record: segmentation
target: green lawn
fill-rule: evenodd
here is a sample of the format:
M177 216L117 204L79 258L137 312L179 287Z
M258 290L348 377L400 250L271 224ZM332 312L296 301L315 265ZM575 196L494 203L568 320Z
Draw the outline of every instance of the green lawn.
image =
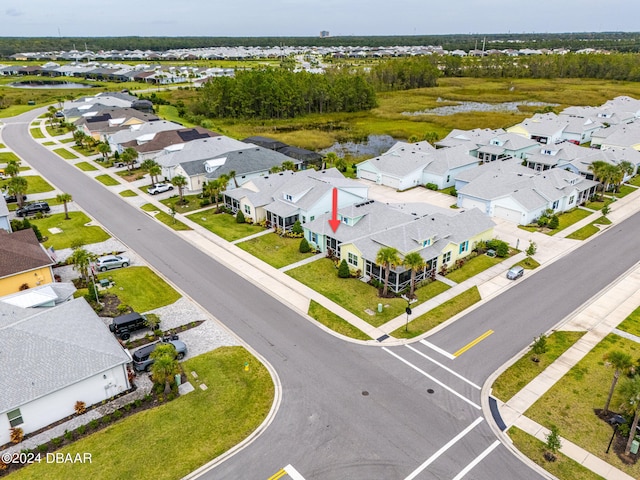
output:
M540 355L537 363L532 360L532 355L531 350L518 360L498 377L492 386L492 395L504 401L508 401L561 355L584 335L584 332L555 331L547 337L547 352Z
M548 233L550 235L554 235L568 227L587 217L593 213L583 209L577 208L559 215L558 214L559 224L558 228Z
M42 145L49 146L54 145L57 143L54 141L45 141L47 142L43 142Z
M214 208L216 207L193 214L187 216L189 219L202 226L215 234L228 241L234 241L264 231L264 227L253 224L237 224L234 215L224 213L216 214Z
M634 192L638 190L638 188L635 188L624 184L619 187L619 191L612 195L616 198L622 198L629 194Z
M61 139L60 142L63 143L71 143L75 141L73 137L69 137L71 138Z
M194 391L163 405L135 414L60 450L61 453L92 453L92 462L81 464L35 464L13 473L11 478L26 480L31 479L66 480L72 477L99 480L134 478L162 480L173 480L182 477L225 452L250 435L265 419L273 402L274 394L272 379L264 366L243 347L223 347L183 362L183 369L195 387ZM196 382L189 372L197 372L198 378ZM204 383L208 388L204 390L197 386ZM250 369L245 371L245 363Z
M124 197L131 197L138 196L138 194L131 190L126 190L119 192L119 194Z
M527 257L521 261L516 263L516 265L519 265L526 269L527 269L531 270L539 267L541 265L536 260L531 257Z
M299 246L302 238L293 238L283 237L275 233L269 233L237 244L238 247L250 253L254 256L264 261L275 268L280 268L297 262L305 259L313 255L313 253L300 253Z
M603 408L613 377L613 370L604 365L604 354L617 350L628 353L634 359L640 358L640 344L611 333L597 345L533 405L530 409L525 412L526 416L548 428L552 425L557 425L561 436L575 443L586 450L635 478L640 478L640 462L633 465L627 465L613 452L608 455L604 453L612 434L612 427L596 416L594 410ZM616 388L610 407L612 411L619 412L624 400L620 394L620 388ZM625 381L623 375L619 382Z
M37 225L42 235L49 238L44 243L45 247L53 246L57 250L66 248L70 248L75 244L80 243L85 245L105 241L111 237L99 226L85 226L91 219L81 212L69 212L70 220L64 220L64 213L54 214L42 219L28 219L32 224ZM53 234L49 233L49 229L55 227L61 229L63 233Z
M79 157L65 148L58 148L53 150L54 152L64 159L71 160L79 158Z
M390 334L395 338L413 338L426 332L452 317L468 308L482 299L476 286L474 286L422 315L414 319L411 319L408 325L399 328Z
M324 258L285 272L297 280L315 290L372 325L377 327L404 313L407 303L403 298L380 298L376 288L355 278L344 279L337 277L337 269L332 260ZM447 284L436 281L417 289L418 303L411 304L416 306L450 288ZM383 310L380 314L377 310L378 304L383 304ZM369 310L372 314L368 313L364 310Z
M30 128L30 135L35 139L41 139L45 138L45 136L41 129L38 127L36 128Z
M148 203L147 203L141 206L142 211L143 210L149 212L159 211L158 206L157 208L154 204Z
M111 288L110 292L116 294L122 302L130 306L136 311L142 313L157 308L172 304L180 298L180 294L176 291L154 272L147 267L137 266L131 266L125 268L110 270L106 272L97 274L99 279L106 278L111 278L115 282L116 286Z
M512 440L516 448L525 455L560 480L604 480L604 479L579 463L561 453L556 453L557 459L553 462L548 461L543 457L546 450L545 443L521 430L516 427L511 427L507 433Z
M48 125L45 127L49 135L53 137L63 135L69 132L68 131L68 130L64 128L61 128L57 126L52 127ZM73 139L70 140L74 141Z
M607 218L603 216L601 217L570 234L565 237L571 239L584 240L597 233L601 230L597 225L610 225L611 221Z
M118 185L121 183L107 174L103 174L95 177L96 180L107 186L113 186Z
M635 175L634 177L630 179L627 183L635 186L640 187L640 175Z
M11 152L0 152L0 163L7 163L12 160L18 162L21 160L19 158L15 153Z
M94 155L98 153L100 153L93 149L90 150L84 147L80 147L80 146L75 145L71 147L74 151L75 151L81 155L86 156L90 156Z
M371 340L369 336L340 317L313 300L311 300L308 313L310 316L332 330L338 333L348 337L360 340Z
M604 207L605 203L606 202L602 201L596 200L597 201L592 201L585 204L585 207L594 210L600 210Z
M32 194L49 192L54 190L54 188L40 176L31 175L23 176L27 181L27 188L26 195ZM0 180L0 187L2 187L8 183L9 179Z
M185 213L204 208L200 203L203 199L199 195L195 194L193 195L184 195L183 199L188 202L185 204L179 204L179 196L174 196L159 201L169 208L174 204L176 212L184 214Z
M168 213L161 211L155 215L155 218L161 222L167 225L173 229L179 231L192 230L190 227L176 219Z
M490 257L486 255L479 255L473 258L472 258L465 262L464 266L447 274L446 278L458 283L468 279L485 270L503 261L503 258L494 257Z
M626 332L640 337L640 308L636 308L617 328Z
M89 162L83 161L84 162L79 162L74 165L79 168L83 171L94 171L98 170L98 168Z

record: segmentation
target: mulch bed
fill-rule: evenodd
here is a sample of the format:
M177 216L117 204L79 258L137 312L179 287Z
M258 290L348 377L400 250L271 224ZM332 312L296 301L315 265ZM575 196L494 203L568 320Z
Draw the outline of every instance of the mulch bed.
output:
M610 452L615 453L622 462L627 465L635 465L638 459L637 455L629 454L625 454L626 445L628 441L628 436L623 436L618 429L615 435L613 442L611 445ZM601 421L606 422L617 413L610 411L605 415L601 409L594 409L594 412ZM610 426L613 435L614 426Z

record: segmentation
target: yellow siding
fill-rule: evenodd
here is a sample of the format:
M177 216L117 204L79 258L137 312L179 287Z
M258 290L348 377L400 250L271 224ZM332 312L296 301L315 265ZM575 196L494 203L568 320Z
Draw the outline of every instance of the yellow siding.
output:
M350 270L354 271L359 270L364 273L364 261L361 252L356 248L354 244L342 244L340 247L340 261L346 260ZM357 267L349 262L349 253L351 253L357 257Z
M468 248L465 252L459 253L460 244L450 242L446 247L442 249L438 259L438 269L443 265L443 254L449 251L451 252L451 259L446 263L449 268L459 259L468 256L476 246L478 242L490 240L494 237L494 232L492 227L491 229L476 235L469 238Z
M8 295L14 293L19 292L22 285L27 284L30 288L54 282L53 276L51 267L41 267L43 268L33 270L8 277L0 279L0 296Z
M529 138L529 133L526 129L519 125L515 125L506 129L506 132L510 133L514 133L520 135L527 136L525 137Z

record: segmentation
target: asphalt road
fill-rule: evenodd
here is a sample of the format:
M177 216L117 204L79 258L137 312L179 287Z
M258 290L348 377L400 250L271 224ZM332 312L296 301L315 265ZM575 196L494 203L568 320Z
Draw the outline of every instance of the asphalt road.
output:
M470 468L467 478L487 480L543 478L526 466L496 439L480 409L480 385L500 365L639 260L640 252L633 244L631 232L638 231L639 216L635 216L584 246L568 257L520 281L518 285L428 339L451 353L490 328L496 332L453 361L420 344L389 348L355 345L334 338L176 235L29 138L28 123L38 112L33 112L8 120L2 131L2 141L60 189L73 195L74 201L144 259L261 354L276 369L282 384L282 404L272 424L256 441L206 474L205 479L267 479L290 464L306 479L425 479L456 478Z

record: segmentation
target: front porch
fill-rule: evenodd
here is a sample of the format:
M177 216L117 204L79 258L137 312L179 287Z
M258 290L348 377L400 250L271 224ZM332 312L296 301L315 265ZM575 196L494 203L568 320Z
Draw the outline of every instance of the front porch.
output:
M411 270L404 269L401 265L397 267L390 269L389 274L388 288L393 292L398 293L410 287L411 279ZM437 264L437 256L425 262L421 271L416 272L415 282L418 283L427 279L434 278L436 274ZM365 260L365 276L378 281L384 284L385 278L385 271L384 267L380 266L369 260Z

